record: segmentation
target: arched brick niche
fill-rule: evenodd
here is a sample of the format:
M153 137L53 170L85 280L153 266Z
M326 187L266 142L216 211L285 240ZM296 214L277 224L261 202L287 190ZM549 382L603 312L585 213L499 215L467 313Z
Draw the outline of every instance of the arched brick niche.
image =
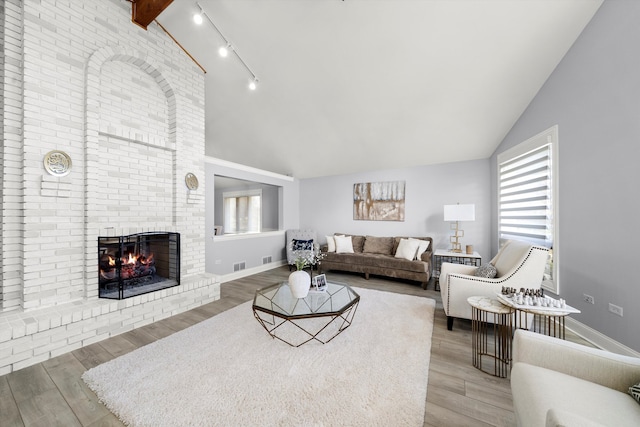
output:
M116 235L147 231L174 231L176 226L177 143L176 138L176 97L173 89L159 68L150 63L150 59L139 52L116 47L104 47L91 56L87 68L86 103L86 166L85 170L86 192L86 296L91 297L97 296L96 255L96 240L99 235Z

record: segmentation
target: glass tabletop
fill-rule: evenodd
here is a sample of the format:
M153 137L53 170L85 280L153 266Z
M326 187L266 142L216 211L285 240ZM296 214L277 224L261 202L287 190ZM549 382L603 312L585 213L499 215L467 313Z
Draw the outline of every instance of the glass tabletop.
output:
M283 317L305 317L328 316L342 312L359 301L360 297L350 286L341 283L329 282L325 291L312 291L304 298L294 298L286 281L256 291L253 303L253 309L263 311Z

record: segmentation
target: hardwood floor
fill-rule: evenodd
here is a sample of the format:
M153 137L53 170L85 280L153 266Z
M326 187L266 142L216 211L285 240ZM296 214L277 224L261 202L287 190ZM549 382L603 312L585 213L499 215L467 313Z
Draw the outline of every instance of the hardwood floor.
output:
M0 377L0 426L66 426L124 426L121 422L102 405L80 378L84 371L227 310L252 299L255 290L285 279L289 273L288 267L281 267L273 270L222 284L220 300L46 361ZM433 298L437 301L432 345L424 426L515 426L509 381L488 375L474 368L471 363L471 321L455 320L453 332L446 329L446 317L442 309L440 293L434 290L433 282L425 291L416 283L371 277L369 281L360 276L344 273L328 272L328 279L349 283L353 286ZM567 339L583 341L567 331Z

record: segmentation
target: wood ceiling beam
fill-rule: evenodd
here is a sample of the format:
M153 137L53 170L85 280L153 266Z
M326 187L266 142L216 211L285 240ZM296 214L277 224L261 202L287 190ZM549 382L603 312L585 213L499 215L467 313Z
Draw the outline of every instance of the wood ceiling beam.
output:
M173 2L173 0L130 0L132 3L132 21L146 30L148 25L155 20L157 16Z

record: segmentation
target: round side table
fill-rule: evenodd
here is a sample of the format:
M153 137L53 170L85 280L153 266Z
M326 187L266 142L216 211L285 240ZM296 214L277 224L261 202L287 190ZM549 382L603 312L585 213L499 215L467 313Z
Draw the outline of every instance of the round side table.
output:
M513 315L514 309L501 303L496 299L483 296L468 297L467 301L472 307L472 340L473 366L492 375L503 378L507 377L511 360L511 347L513 327ZM483 358L493 361L493 370L491 371L488 364L483 369Z
M516 328L526 329L546 335L565 340L565 317L571 313L564 311L540 310L535 308L535 306L524 308L518 308L516 311ZM531 324L528 322L533 314Z

